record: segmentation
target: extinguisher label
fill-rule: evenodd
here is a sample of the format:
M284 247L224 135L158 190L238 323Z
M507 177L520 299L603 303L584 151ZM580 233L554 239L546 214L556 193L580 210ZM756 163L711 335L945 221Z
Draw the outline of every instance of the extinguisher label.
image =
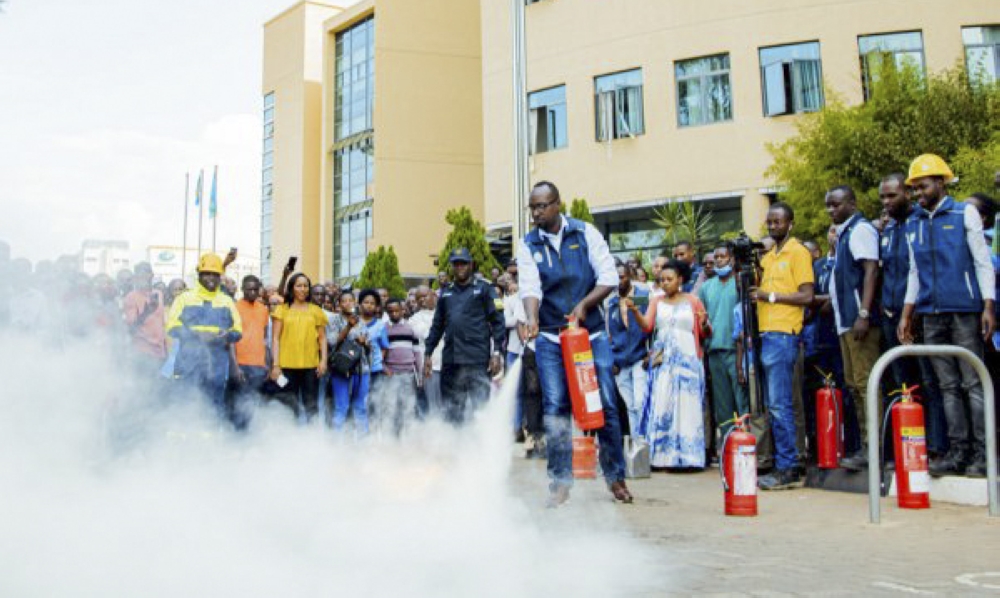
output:
M755 446L739 446L734 457L733 468L733 494L737 496L751 496L756 495L757 486L756 471L757 463Z
M587 412L592 413L598 412L602 410L602 406L598 380L592 350L573 354L573 359L576 369L580 388L583 393Z
M901 436L905 439L908 437L919 437L922 441L925 436L925 429L922 425L918 427L901 427Z

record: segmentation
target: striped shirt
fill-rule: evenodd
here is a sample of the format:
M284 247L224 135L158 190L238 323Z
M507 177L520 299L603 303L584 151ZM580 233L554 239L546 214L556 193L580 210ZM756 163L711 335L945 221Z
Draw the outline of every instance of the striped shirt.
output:
M383 365L385 369L394 374L412 372L416 371L419 342L416 334L408 322L401 320L397 323L390 322L386 326L386 335L388 339L389 346L384 355Z

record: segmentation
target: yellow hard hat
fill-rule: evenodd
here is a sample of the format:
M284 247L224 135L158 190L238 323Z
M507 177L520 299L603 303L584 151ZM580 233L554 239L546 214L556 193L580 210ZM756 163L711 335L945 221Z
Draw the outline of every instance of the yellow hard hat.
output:
M223 261L218 255L211 253L206 253L201 256L198 263L197 269L199 273L216 273L222 275L224 272Z
M943 177L946 183L954 182L955 175L942 158L934 154L923 154L914 159L909 168L908 177L905 181L907 185L912 185L917 179L926 177L935 176Z

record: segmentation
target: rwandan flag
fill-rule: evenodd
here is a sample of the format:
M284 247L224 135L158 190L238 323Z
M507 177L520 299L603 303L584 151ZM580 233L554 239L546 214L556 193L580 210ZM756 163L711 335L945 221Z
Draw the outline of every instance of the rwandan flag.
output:
M215 166L210 194L209 214L210 218L215 218L217 211L217 179L218 167Z
M203 170L199 172L199 176L196 187L196 191L194 204L196 208L201 205L201 200L203 188Z

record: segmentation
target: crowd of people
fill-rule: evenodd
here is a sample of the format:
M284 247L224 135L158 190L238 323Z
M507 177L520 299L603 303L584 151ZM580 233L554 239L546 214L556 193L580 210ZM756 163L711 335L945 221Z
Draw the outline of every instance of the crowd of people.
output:
M845 393L846 454L839 465L855 472L867 468L866 389L874 363L888 349L907 343L963 346L985 361L992 375L1000 374L1000 334L996 330L1000 259L994 243L997 203L980 192L960 202L946 193L954 175L945 162L933 154L915 158L908 174L887 173L879 188L883 212L871 222L858 209L856 193L848 186L833 187L823 199L830 222L826 254L815 240L794 238L794 209L779 201L769 208L755 284L742 292L756 307L757 335L745 325L731 243L721 243L698 260L689 241L675 245L671 258L659 257L652 262L652 284L648 284L632 259L618 266L619 284L608 310L618 389L627 410L631 429L650 443L652 465L669 468L700 468L719 457L720 443L738 414L748 413L749 355L758 348L760 385L774 443L774 470L760 479L761 489L780 489L801 486L806 465L816 456L815 392L831 377ZM951 357L897 359L882 383L883 395L903 385L918 386L925 405L931 475L986 476L984 387L972 367Z
M616 259L595 226L562 215L558 188L548 181L535 185L528 201L535 227L516 246L506 268L480 273L468 248L455 249L435 284L412 287L404 297L390 297L386 289L360 289L313 281L290 260L278 285L266 285L251 274L238 283L224 274L235 256L202 255L190 289L183 280L158 281L146 262L116 276L87 277L59 264L37 265L10 259L9 247L0 244L0 262L11 285L0 302L0 327L31 328L44 302L31 300L51 283L88 307L69 322L69 333L101 328L123 341L135 373L163 395L198 394L235 430L249 429L257 406L276 400L303 424L317 420L339 433L400 435L418 418L438 417L459 427L489 398L502 374L520 360L520 377L511 430L530 458L548 459L551 507L566 503L573 482L570 404L558 333L570 317L589 331L606 425L597 431L601 470L615 500L633 501L625 480L624 437L648 443L652 467L666 471L704 468L718 459L726 433L750 408L748 387L758 381L773 443L774 469L758 481L763 490L796 487L815 452L816 420L812 396L829 374L846 393L847 451L841 467L857 471L867 467L865 391L874 362L886 350L903 342L965 346L997 371L996 301L1000 258L990 251L998 206L982 193L960 202L946 193L953 174L939 157L925 154L914 161L908 174L888 173L878 188L884 212L877 219L866 219L850 186L832 188L823 199L830 222L826 254L815 240L794 237L794 209L779 201L770 206L757 263L744 264L731 243L721 242L707 252L684 240L653 260L648 273L638 258ZM895 361L884 388L919 384L925 401L931 474L985 475L984 390L973 369L948 357Z

